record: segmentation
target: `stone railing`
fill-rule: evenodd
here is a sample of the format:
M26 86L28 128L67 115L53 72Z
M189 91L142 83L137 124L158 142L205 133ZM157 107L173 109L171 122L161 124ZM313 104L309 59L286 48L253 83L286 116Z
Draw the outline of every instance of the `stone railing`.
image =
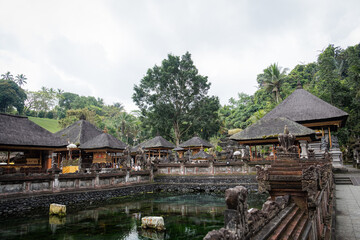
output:
M217 162L195 163L162 163L156 164L157 174L166 175L203 175L234 174L245 174L253 172L255 173L256 171L254 167L240 161L227 161L225 162Z
M236 186L238 187L227 189L225 192L225 198L227 209L224 213L225 227L218 230L214 230L208 233L204 238L204 240L231 239L231 240L242 239L248 239L260 230L264 226L268 223L282 210L289 204L289 196L278 197L273 201L269 200L264 203L262 209L252 209L248 210L247 200L248 190L242 186Z
M89 173L60 174L60 169L51 169L50 173L36 174L31 174L27 175L23 174L9 174L0 176L0 196L14 195L19 194L46 193L67 191L91 189L105 188L109 188L137 183L144 183L152 181L153 177L151 171L127 171L119 170L108 173L100 173L100 169L94 169Z

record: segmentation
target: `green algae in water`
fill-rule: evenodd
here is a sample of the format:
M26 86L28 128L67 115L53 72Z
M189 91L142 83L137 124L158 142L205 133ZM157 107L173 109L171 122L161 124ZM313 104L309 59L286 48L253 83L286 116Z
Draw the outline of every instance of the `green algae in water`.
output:
M66 217L60 218L45 216L40 216L27 219L25 218L15 218L8 221L0 221L0 239L114 239L133 240L152 239L156 239L160 240L164 239L202 239L209 231L223 227L224 223L224 218L223 213L226 208L223 195L189 194L179 195L157 194L150 194L131 199L124 200L120 199L110 201L102 206L94 207L74 213L70 213ZM146 216L163 216L165 221L166 231L162 232L141 229L141 217ZM262 203L266 201L266 196L249 194L249 207L261 207Z

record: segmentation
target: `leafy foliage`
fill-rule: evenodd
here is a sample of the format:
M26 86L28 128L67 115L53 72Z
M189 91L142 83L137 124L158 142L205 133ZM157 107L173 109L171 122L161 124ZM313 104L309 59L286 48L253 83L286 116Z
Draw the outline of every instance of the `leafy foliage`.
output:
M0 111L3 112L7 112L7 109L10 108L15 107L20 115L23 111L24 107L24 102L27 97L27 96L23 89L22 89L14 82L10 80L0 80Z
M161 66L155 66L147 71L147 73L141 81L140 85L135 85L134 89L133 100L141 111L144 126L150 126L153 134L157 133L173 140L178 144L184 139L196 133L206 139L218 131L220 123L218 122L217 112L220 106L218 98L213 96L211 97L207 95L210 85L206 77L199 74L191 59L191 55L187 52L180 59L180 57L169 54L167 59L163 60Z

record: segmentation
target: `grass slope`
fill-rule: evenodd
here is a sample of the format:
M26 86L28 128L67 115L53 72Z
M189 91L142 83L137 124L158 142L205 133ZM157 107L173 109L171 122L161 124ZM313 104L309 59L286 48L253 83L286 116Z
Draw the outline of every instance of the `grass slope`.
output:
M42 118L32 117L28 117L29 119L30 120L42 127L53 133L57 132L57 131L61 130L61 128L59 124L58 125L58 120L54 119Z

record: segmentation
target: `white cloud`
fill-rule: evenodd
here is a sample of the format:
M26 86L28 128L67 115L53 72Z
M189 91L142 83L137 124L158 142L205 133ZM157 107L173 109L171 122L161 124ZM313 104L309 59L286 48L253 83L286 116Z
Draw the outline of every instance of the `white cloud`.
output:
M256 90L256 76L271 63L276 62L281 66L291 68L300 63L316 61L319 52L329 44L345 47L359 43L360 35L360 15L357 10L360 6L360 2L356 0L336 1L284 1L280 0L270 1L164 1L80 1L34 1L0 0L0 72L10 71L14 74L23 73L28 77L27 89L36 90L43 86L63 89L80 94L104 98L106 103L121 102L130 110L136 108L131 98L134 84L138 84L148 69L161 62L170 53L181 55L188 51L192 54L194 62L202 75L208 76L212 85L210 93L219 96L224 105L230 97L236 97L238 92L245 92L251 94Z

